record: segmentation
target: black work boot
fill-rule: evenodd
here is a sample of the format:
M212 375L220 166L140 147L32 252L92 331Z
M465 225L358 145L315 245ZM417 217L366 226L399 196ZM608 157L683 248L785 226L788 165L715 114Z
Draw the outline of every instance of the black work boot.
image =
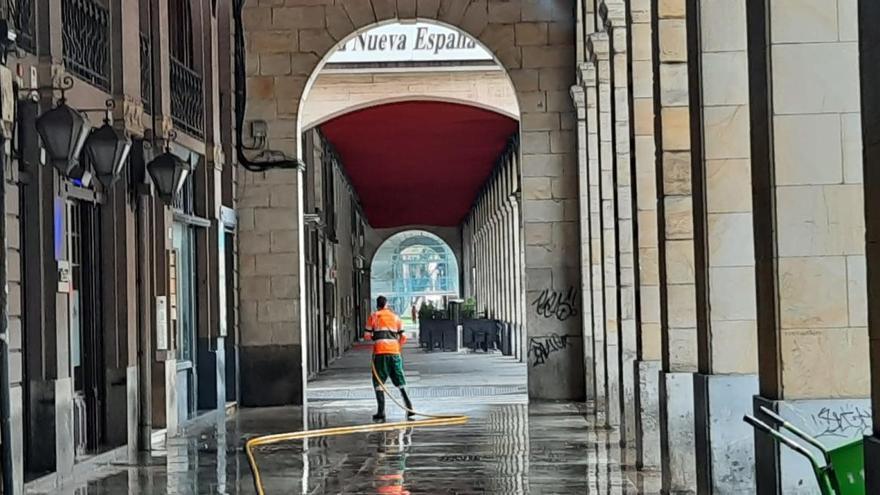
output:
M399 389L405 405L408 410L406 414L407 418L411 418L416 415L413 411L413 406L411 401L404 387Z
M383 390L377 390L375 391L377 403L377 413L372 417L374 421L385 421L385 396Z

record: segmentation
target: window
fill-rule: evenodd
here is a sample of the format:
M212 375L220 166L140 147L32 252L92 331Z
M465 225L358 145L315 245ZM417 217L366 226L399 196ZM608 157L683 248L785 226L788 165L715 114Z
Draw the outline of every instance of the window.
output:
M189 68L194 68L193 32L192 11L191 0L168 0L169 16L168 16L170 40L169 39L171 56L177 61Z

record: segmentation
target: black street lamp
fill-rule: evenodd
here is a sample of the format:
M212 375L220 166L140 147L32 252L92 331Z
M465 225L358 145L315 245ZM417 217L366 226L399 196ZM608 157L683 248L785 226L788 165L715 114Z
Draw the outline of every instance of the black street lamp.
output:
M192 165L175 154L170 151L170 139L174 138L169 136L169 140L164 152L155 158L147 165L147 169L157 189L159 197L167 204L172 203L175 197L180 190L192 170Z
M52 164L61 174L67 176L78 166L80 153L89 135L91 125L83 114L67 105L63 97L54 108L42 114L36 121L36 127Z
M119 176L125 164L132 145L132 140L127 132L119 130L113 126L111 112L114 105L112 100L108 100L107 105L108 110L103 126L93 131L86 142L85 149L91 165L98 180L108 189Z

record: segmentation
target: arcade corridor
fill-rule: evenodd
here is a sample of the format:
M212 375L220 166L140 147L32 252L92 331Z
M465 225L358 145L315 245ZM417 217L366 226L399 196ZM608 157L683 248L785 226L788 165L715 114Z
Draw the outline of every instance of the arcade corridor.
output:
M0 469L3 494L254 494L241 445L255 435L364 423L374 410L364 329L372 320L384 354L397 353L401 322L389 314L371 319L378 295L388 295L412 340L403 352L416 410L471 415L466 426L323 439L259 449L268 493L469 493L534 494L816 495L830 468L816 473L805 456L777 444L765 425L794 424L828 449L854 454L843 481L880 494L880 35L880 0L10 0L0 3L0 211L0 349ZM397 359L386 355L376 360L397 374Z

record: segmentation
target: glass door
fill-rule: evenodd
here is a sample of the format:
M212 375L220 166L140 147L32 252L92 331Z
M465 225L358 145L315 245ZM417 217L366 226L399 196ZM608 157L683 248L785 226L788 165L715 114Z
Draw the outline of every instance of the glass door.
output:
M195 361L197 328L196 321L196 306L194 248L195 248L193 227L175 221L172 231L172 250L170 257L172 308L172 317L175 327L175 337L177 345L177 392L178 418L182 422L195 416L197 406L196 373Z

